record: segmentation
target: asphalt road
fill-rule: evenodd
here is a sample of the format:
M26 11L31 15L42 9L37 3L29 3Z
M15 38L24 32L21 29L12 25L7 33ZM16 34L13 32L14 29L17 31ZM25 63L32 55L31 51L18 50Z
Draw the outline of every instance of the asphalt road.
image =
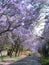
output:
M38 58L34 55L30 55L32 56L27 56L27 57L23 59L13 63L14 64L9 64L12 65L41 65L38 60Z

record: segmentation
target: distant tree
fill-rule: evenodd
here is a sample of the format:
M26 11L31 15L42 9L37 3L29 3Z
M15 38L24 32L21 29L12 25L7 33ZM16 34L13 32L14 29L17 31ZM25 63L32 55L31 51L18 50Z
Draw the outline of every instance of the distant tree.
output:
M43 56L48 57L49 55L49 41L47 41L47 43L43 46L42 50L43 54Z

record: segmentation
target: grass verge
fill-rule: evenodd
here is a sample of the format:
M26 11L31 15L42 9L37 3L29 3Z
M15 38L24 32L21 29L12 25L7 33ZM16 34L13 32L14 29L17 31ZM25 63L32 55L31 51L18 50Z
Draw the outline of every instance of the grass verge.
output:
M49 65L49 57L41 57L40 60L39 60L42 65Z

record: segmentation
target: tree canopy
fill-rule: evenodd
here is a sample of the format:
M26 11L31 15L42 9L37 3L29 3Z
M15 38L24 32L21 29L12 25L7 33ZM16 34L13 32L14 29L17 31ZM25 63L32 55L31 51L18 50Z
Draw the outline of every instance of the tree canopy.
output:
M34 49L38 49L38 48L41 44L41 47L43 43L44 45L45 40L48 39L49 39L49 29L48 31L49 27L49 3L44 0L36 0L38 1L34 0L0 0L0 37L2 37L1 41L2 39L4 42L4 37L5 37L9 40L7 41L14 44L16 42L14 42L17 38L19 34L20 39L25 42L22 43L22 46L23 44L26 48L26 46L31 48L32 50L32 47L34 51ZM38 39L41 37L43 37L43 39Z

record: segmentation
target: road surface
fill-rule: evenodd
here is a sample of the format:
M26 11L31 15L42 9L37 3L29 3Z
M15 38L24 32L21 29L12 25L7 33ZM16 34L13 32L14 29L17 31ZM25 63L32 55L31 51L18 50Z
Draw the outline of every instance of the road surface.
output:
M38 60L37 56L33 55L29 56L27 56L27 57L23 59L13 63L14 64L9 64L12 65L41 65Z

